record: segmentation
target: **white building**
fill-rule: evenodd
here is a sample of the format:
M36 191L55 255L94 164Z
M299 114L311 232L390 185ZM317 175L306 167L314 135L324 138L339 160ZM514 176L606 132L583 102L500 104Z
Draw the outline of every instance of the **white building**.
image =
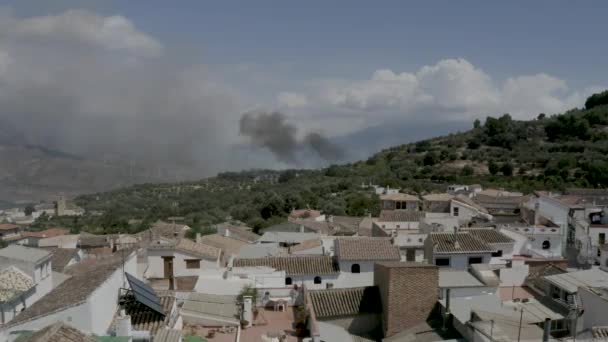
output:
M450 298L468 297L481 295L496 294L497 290L497 285L495 281L488 284L484 283L483 280L478 278L473 274L467 270L459 270L448 268L439 269L439 286L440 292L439 299L445 299L447 296L449 291Z
M335 255L339 263L340 275L338 280L333 287L357 287L372 286L374 283L374 263L384 261L400 261L400 254L398 248L392 245L391 240L384 238L339 238L335 240Z
M201 269L217 269L220 267L221 255L221 250L218 248L186 239L175 240L159 239L154 243L150 244L147 249L147 255L148 267L143 275L147 278L161 278L170 279L174 277L187 276L195 276L199 274Z
M88 334L93 334L102 336L106 335L115 316L118 306L118 297L119 289L128 287L123 271L136 275L136 255L133 253L124 257L124 268L122 255L99 259L92 259L86 262L75 265L65 272L72 276L59 286L21 313L11 322L3 327L11 342L19 331L37 331L58 321L63 321Z
M477 218L489 221L491 221L493 217L489 214L487 210L469 198L463 195L456 195L450 203L450 212L452 216L458 218L459 225L465 225Z
M428 234L424 233L412 233L410 234L403 234L393 237L393 242L396 247L398 247L401 255L401 261L411 261L420 262L424 261L424 243L426 239Z
M52 290L53 286L52 266L50 253L42 249L25 247L18 245L12 245L0 250L0 269L4 269L13 266L19 269L32 279L33 283L33 288L28 292L23 303L24 307L29 307Z
M454 233L433 233L429 234L425 242L425 258L428 262L441 267L449 267L462 270L467 269L474 264L489 264L494 249L484 242L468 232L456 232Z
M374 220L373 225L381 228L393 236L403 234L405 234L418 231L421 219L425 218L425 213L417 210L382 210L378 218Z
M562 243L563 241L560 227L530 226L521 226L519 227L503 227L501 230L502 233L510 237L516 241L514 253L517 254L548 258L562 257Z
M34 279L13 265L0 271L0 305L1 323L5 324L9 322L19 313L27 307L32 304L31 298L35 288Z

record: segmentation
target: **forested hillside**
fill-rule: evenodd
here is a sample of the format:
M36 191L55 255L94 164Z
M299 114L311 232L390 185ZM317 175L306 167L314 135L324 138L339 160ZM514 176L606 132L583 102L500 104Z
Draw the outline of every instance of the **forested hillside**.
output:
M366 160L344 165L333 165L322 170L249 171L223 174L194 183L138 185L114 191L77 197L77 203L89 210L102 210L103 216L86 216L61 222L40 220L39 226L62 224L78 230L83 229L94 232L123 232L140 230L150 222L182 215L185 222L198 229L231 217L258 228L283 220L292 208L313 207L335 215L355 215L378 214L378 197L361 184L374 184L401 188L408 192L423 193L433 191L443 191L449 183L479 183L486 187L496 187L527 192L543 189L562 189L568 187L608 187L608 91L588 98L585 109L575 109L559 115L550 116L540 113L536 119L529 121L514 121L509 114L474 121L471 130L390 148L380 152ZM128 220L135 218L143 220L140 224L128 224Z

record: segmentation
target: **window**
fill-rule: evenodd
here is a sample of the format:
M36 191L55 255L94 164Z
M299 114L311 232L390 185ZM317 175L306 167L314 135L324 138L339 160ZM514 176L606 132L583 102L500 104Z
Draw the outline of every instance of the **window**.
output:
M453 207L453 216L459 216L459 207Z
M401 202L396 202L396 209L401 209Z
M360 265L358 264L352 264L351 269L351 273L360 273Z
M188 260L184 260L186 261L186 268L189 269L200 269L200 260L198 259L192 259Z
M438 266L450 266L450 258L436 258L435 261L435 265Z
M396 228L399 229L400 227L400 225L396 225Z
M285 277L285 285L292 285L293 281L291 277L287 277L286 279Z
M599 238L598 236L599 242L600 245L606 244L605 243L606 234L604 233L599 233Z
M320 276L316 276L314 279L314 284L321 284L322 282L322 280Z
M492 257L502 257L503 253L503 251L502 250L498 250L492 253Z
M468 264L470 265L475 264L479 264L483 263L483 257L469 257L468 260Z
M545 250L550 249L551 246L550 241L546 240L542 242L542 249Z

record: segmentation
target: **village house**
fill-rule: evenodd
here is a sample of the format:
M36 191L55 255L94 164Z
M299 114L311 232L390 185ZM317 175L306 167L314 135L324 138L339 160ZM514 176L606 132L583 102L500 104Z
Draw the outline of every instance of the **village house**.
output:
M51 247L62 248L74 249L78 247L78 243L80 238L80 234L69 234L65 235L61 235L52 237L41 238L38 242L38 247L43 248Z
M67 267L71 266L78 263L82 260L82 255L79 249L71 248L60 248L53 247L49 248L43 248L51 254L51 260L52 270L55 272L63 273Z
M423 210L427 212L442 213L450 213L450 206L451 200L455 197L447 193L431 193L422 196L422 200L423 202L422 206Z
M483 228L462 228L460 231L469 233L485 243L493 249L491 261L490 259L490 264L504 265L509 260L513 257L515 245L515 240L508 236L502 233L498 229L491 227L487 227Z
M215 225L216 230L218 235L227 236L234 239L248 243L252 243L256 241L261 237L257 234L253 233L250 227L233 225L228 223L224 223Z
M490 262L494 249L484 242L468 232L455 231L454 233L430 233L425 242L425 259L432 264L441 267L450 267L456 269L467 269L474 264L487 264Z
M221 260L221 249L201 243L199 243L186 239L174 240L160 239L147 247L147 262L148 266L144 276L147 278L160 278L172 280L174 277L187 276L194 276L198 275L201 269L219 269Z
M452 216L458 218L459 225L466 225L474 220L487 221L491 221L493 218L486 209L475 202L469 198L463 195L457 195L451 200L450 205L450 212Z
M207 235L203 236L197 236L197 242L214 247L221 249L222 253L222 260L221 262L222 266L225 266L231 258L239 255L241 248L249 244L241 240L235 239L231 237L229 229L224 231L226 235L214 234Z
M477 296L482 295L494 294L497 292L499 283L498 278L494 277L484 277L481 272L472 268L469 270L458 270L450 268L443 268L439 270L439 284L438 284L440 291L439 299L445 299L448 295L452 298Z
M374 278L374 265L376 262L389 261L398 261L401 259L398 248L392 245L391 240L387 238L346 238L337 238L335 241L335 256L338 260L340 272L338 283L335 287L351 287L372 286Z
M0 305L1 323L5 324L9 322L19 313L33 302L30 298L35 290L35 284L31 276L30 276L15 266L10 266L0 271Z
M14 267L27 275L33 281L33 288L25 293L22 304L26 308L32 305L52 290L53 286L53 282L51 254L45 250L34 248L25 247L17 245L11 245L0 250L0 269L4 269L10 267Z
M428 234L424 233L412 233L410 234L403 235L398 235L392 238L393 243L399 250L401 257L401 261L418 262L424 262L424 243L426 239Z
M0 223L0 238L3 240L7 241L11 241L11 239L20 238L21 233L23 229L22 228L21 226L15 224L7 223Z
M392 236L403 234L415 233L418 232L420 222L425 216L425 212L416 210L382 210L378 218L374 219L373 225L381 228L387 232Z
M544 226L546 225L532 226L525 225L521 226L503 226L500 232L516 241L515 246L515 252L519 254L547 258L560 258L562 255L562 235L559 227L552 225Z
M10 337L14 337L22 331L38 331L58 321L62 321L67 323L87 334L95 334L101 336L105 336L118 308L118 297L119 289L126 286L124 272L136 273L136 257L135 252L125 256L117 255L112 257L100 259L91 259L69 267L65 272L71 276L61 284L18 315L8 324L3 327L3 331Z
M411 195L403 193L393 193L389 194L380 195L381 205L381 210L420 210L420 201L418 197Z
M21 233L22 239L17 243L19 244L32 247L39 247L39 241L42 239L55 237L64 235L69 234L69 229L55 227L40 231L26 231Z
M285 257L273 257L249 259L244 259L238 258L233 261L233 267L266 267L285 272L284 286L305 286L311 289L333 288L340 275L340 270L339 266L331 256L287 256Z

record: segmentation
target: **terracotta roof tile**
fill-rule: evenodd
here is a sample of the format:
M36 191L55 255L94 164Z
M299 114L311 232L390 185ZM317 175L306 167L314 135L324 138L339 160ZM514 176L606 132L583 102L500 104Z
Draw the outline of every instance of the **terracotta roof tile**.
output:
M491 252L494 250L484 242L468 232L458 232L457 234L451 233L432 233L428 235L434 247L434 253L458 253L481 252Z
M380 199L383 200L405 201L419 201L418 197L413 195L402 193L391 193L393 194L388 194L380 195Z
M79 330L60 321L44 328L27 337L27 342L95 342L96 340L92 337L87 335Z
M378 220L380 222L418 222L425 217L425 212L421 211L413 210L381 210Z
M201 238L201 242L204 244L218 248L219 248L223 251L225 255L238 255L238 254L243 246L249 243L231 237L227 237L217 234L212 234L210 235L206 235Z
M289 256L285 257L272 257L249 259L235 259L233 263L233 267L257 267L261 266L273 268L277 270L285 271L287 275L322 275L335 274L339 272L339 267L332 257L326 256Z
M54 237L69 234L69 230L68 229L60 228L51 228L46 230L38 231L28 231L21 234L25 237L46 238Z
M57 248L51 247L53 248L43 248L51 253L51 260L52 270L56 272L63 272L64 268L67 266L70 261L78 255L78 249L72 248Z
M343 316L350 316L365 313L381 313L382 311L379 289L375 285L369 287L347 288L310 291L310 300L317 318L323 318Z
M400 256L398 248L392 245L391 240L384 238L371 238L362 237L358 238L342 238L336 239L335 244L336 248L335 253L340 260L374 260L379 261L400 260Z
M0 302L4 302L8 301L12 299L16 296L31 289L35 285L33 279L15 266L10 266L0 272Z
M11 230L15 229L20 228L20 226L13 224L3 223L5 224L0 224L0 230Z
M514 241L513 239L503 234L497 230L493 228L466 228L461 231L467 232L486 243L490 244L503 243L513 243Z

